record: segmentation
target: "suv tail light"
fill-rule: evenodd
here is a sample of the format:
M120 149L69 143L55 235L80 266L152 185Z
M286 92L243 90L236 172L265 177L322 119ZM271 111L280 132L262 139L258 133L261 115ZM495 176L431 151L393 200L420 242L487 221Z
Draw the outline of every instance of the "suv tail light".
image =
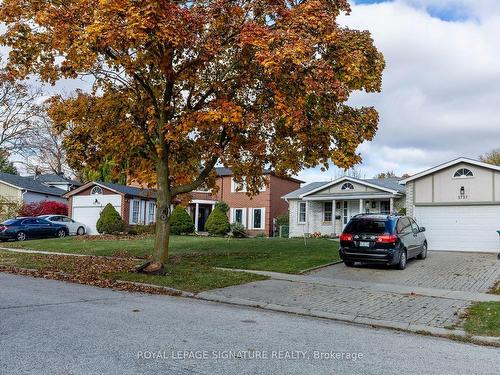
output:
M376 242L379 243L393 243L397 242L398 238L396 235L392 234L385 234L377 237Z
M353 237L352 234L350 234L342 233L340 236L340 241L353 241Z
M0 228L0 232L8 229L8 227L7 226L1 225Z

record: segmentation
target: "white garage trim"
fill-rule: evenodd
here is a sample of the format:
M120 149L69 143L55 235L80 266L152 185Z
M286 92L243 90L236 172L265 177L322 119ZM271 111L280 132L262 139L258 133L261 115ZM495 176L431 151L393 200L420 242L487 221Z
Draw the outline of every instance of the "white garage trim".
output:
M429 250L435 250L471 251L484 252L498 252L500 247L500 242L497 230L500 230L500 205L474 205L460 206L457 205L453 206L415 206L415 217L419 225L426 228L425 234L428 240Z
M114 194L110 195L95 195L73 196L72 201L72 218L76 221L84 223L86 225L88 234L98 234L96 227L96 224L101 212L108 203L112 204L115 209L121 214L121 208L122 196L118 194Z

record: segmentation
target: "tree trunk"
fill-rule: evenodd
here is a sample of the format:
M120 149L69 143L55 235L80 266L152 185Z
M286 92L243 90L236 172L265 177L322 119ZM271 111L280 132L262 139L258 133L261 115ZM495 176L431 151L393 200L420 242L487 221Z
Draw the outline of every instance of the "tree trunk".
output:
M168 168L164 162L159 162L156 167L157 175L157 206L156 215L155 238L153 257L152 261L139 268L140 271L153 274L165 274L166 270L166 264L168 257L168 251L170 235L170 226L171 206L172 200L169 183L168 174Z

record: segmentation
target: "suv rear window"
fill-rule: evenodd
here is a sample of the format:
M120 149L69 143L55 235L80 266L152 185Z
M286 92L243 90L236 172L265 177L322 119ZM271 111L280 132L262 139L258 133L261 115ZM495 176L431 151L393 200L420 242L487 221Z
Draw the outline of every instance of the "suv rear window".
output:
M365 219L352 219L348 224L344 230L344 233L356 234L357 233L382 234L385 233L392 233L393 231L391 221L387 220Z

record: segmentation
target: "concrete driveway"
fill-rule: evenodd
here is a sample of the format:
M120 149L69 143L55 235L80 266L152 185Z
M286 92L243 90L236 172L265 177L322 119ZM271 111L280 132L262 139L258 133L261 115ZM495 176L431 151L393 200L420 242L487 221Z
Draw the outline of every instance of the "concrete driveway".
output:
M351 268L346 266L342 263L310 272L310 276L325 278L343 279L348 280L411 286L472 292L487 292L500 277L500 263L495 254L437 251L429 251L428 256L425 260L414 259L408 262L407 268L403 271L391 268L373 265L360 265Z

